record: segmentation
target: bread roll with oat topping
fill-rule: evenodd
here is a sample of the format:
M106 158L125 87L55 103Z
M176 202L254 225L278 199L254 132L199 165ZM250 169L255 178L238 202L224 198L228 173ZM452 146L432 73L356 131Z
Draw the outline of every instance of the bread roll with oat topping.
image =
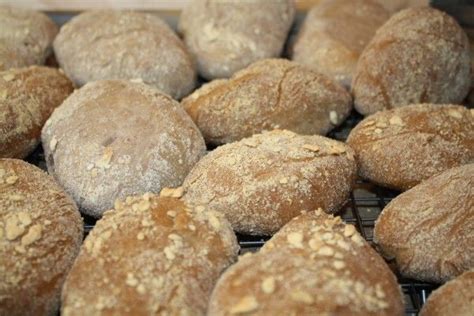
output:
M424 281L441 283L449 280L474 267L474 164L468 164L444 172L425 181L392 200L384 209L375 224L374 240L380 247L387 258L395 260L402 276Z
M158 192L164 187L179 186L193 166L205 152L205 144L200 132L186 113L175 100L157 90L144 84L117 80L107 80L90 83L75 92L56 110L43 128L42 139L48 170L73 197L80 206L83 213L99 218L103 212L111 207L115 198L123 198L129 195L147 192Z
M380 112L368 117L357 125L350 133L347 142L355 151L359 169L359 173L362 177L380 185L399 190L406 190L426 179L447 169L474 161L474 112L461 106L451 105L418 104L396 109Z
M354 226L343 224L339 217L334 218L321 212L303 214L292 220L280 231L256 254L246 255L224 272L213 291L208 312L208 316L235 315L403 315L403 305L402 294L395 277L384 261L357 232Z
M350 113L352 107L350 94L341 86L324 76L295 63L284 59L266 59L255 63L237 73L228 80L216 80L204 85L182 101L183 106L202 132L207 143L218 145L239 140L265 130L286 129L302 134L326 134L336 126L340 125Z
M147 193L143 196L129 197L123 201L117 201L114 210L106 212L86 239L79 255L66 281L62 295L62 316L85 315L205 315L211 291L221 272L236 259L239 248L234 234L228 222L218 213L208 210L203 206L191 207L175 197L181 197L182 189L162 191L161 197Z
M219 147L200 160L186 178L183 185L185 192L184 199L195 204L206 204L212 209L225 215L237 232L255 235L271 235L280 229L283 225L302 211L322 207L328 212L335 213L342 207L348 197L356 177L356 165L351 148L340 142L320 136L302 136L288 131L274 130Z
M79 250L83 234L82 220L74 202L57 184L53 179L44 172L36 167L20 160L12 159L0 159L0 315L10 316L23 315L57 315L61 288L64 280Z

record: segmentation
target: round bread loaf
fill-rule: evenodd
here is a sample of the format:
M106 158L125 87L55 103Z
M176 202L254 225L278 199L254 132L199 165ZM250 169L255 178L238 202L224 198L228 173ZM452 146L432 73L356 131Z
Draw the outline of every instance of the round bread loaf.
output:
M144 84L115 80L107 80L90 83L75 92L54 112L43 128L42 139L48 170L77 202L84 213L99 218L104 210L111 208L115 199L146 192L159 192L161 188L179 186L193 166L205 153L204 141L196 126L178 103L158 90Z
M16 67L24 67L36 64L43 64L52 51L52 43L58 31L58 28L53 21L43 14L32 10L9 7L0 5L0 71Z
M362 177L380 185L399 190L406 190L426 179L447 169L474 161L474 111L461 106L446 105L419 104L396 109L379 112L365 119L352 130L346 142L355 150L359 169L359 173Z
M197 61L199 74L207 79L229 77L235 72L260 59L278 57L282 50L288 33L292 24L295 13L293 0L249 0L245 1L193 0L188 7L184 9L181 15L178 27L189 50L194 56Z
M357 65L352 84L355 107L361 114L366 115L380 110L403 106L415 103L451 103L458 104L462 102L468 93L470 84L469 43L466 35L454 19L441 11L427 7L408 9L404 10L391 17L377 32L375 36L363 52Z
M55 108L59 106L63 101L73 90L73 85L64 74L56 69L39 66L31 66L27 68L11 69L0 72L0 157L7 158L24 158L38 145L42 127Z
M460 167L454 168L431 178L397 197L385 207L375 225L374 239L388 259L395 259L399 270L403 276L429 282L445 282L474 267L474 164L469 164Z
M229 80L216 80L205 85L183 100L182 104L190 116L198 126L207 142L214 145L232 142L266 130L281 129L288 129L301 134L325 134L337 125L341 124L351 111L352 105L350 94L343 88L325 76L310 70L296 63L282 59L267 59L255 63L245 69L238 72Z
M374 0L324 0L309 11L293 46L291 52L291 60L308 66L319 72L336 80L345 86L349 87L360 55L377 30L389 17L389 13L379 4Z
M234 265L227 269L219 280L213 292L209 306L208 316L230 315L403 315L403 305L402 294L395 277L384 261L360 236L352 225L344 225L339 217L334 218L321 212L309 213L295 218L271 239L259 253L244 256Z
M474 270L471 270L464 273L455 279L448 282L431 294L423 307L420 314L422 316L444 316L448 315L465 316L472 316L474 309Z
M241 233L256 235L271 235L280 229L284 224L304 210L310 210L320 207L331 213L337 212L347 200L357 174L353 150L343 143L320 136L301 136L288 131L276 130L219 147L200 160L186 178L183 185L185 192L184 199L194 204L208 204L210 208L225 215L232 225L233 229Z
M57 315L62 284L79 250L83 235L82 219L74 202L56 183L51 177L36 167L20 160L12 159L0 159L0 315L10 316L21 315Z
M54 50L59 63L66 73L77 85L81 86L88 82L104 79L137 79L149 84L178 99L186 95L194 88L196 75L193 62L184 45L164 21L155 15L129 11L123 11L101 10L82 13L72 19L61 28L60 32L54 42Z
M229 224L221 214L208 210L203 206L192 207L177 199L182 193L181 189L170 190L163 190L160 197L148 193L139 197L129 197L124 201L116 201L114 210L106 212L86 239L79 255L65 283L62 294L62 315L68 316L75 315L205 315L210 294L221 272L236 259L239 248L234 234Z

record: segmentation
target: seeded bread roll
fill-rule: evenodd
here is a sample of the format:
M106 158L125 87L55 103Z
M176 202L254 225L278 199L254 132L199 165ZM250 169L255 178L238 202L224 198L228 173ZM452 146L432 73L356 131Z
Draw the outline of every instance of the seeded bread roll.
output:
M0 71L17 67L24 67L36 64L44 64L47 57L52 53L52 43L58 31L58 28L53 21L44 14L30 10L10 7L0 5Z
M444 316L448 315L465 316L471 316L474 310L474 270L471 270L464 273L455 279L450 281L432 293L428 298L421 311L421 316Z
M356 126L349 135L347 142L355 151L359 169L359 173L362 177L380 185L399 190L406 190L426 179L447 169L474 161L474 111L461 106L447 105L417 104L396 109L380 112L368 117Z
M352 107L350 94L342 87L325 76L317 73L293 62L282 59L267 59L255 63L245 69L238 72L230 80L216 80L205 85L183 100L182 104L202 132L206 142L216 145L232 142L266 130L279 129L288 129L301 134L325 134L343 122L350 112Z
M402 275L414 279L431 282L445 282L474 267L474 164L470 164L451 169L427 180L410 190L400 195L387 205L376 222L374 239L378 244L387 258L395 260Z
M9 158L24 158L38 145L42 127L55 108L59 106L63 101L73 90L73 85L64 74L56 69L37 66L32 66L27 68L11 69L0 72L0 157Z
M304 214L294 219L272 238L259 253L244 256L234 265L227 269L219 280L212 294L208 316L234 315L403 315L403 306L402 295L394 275L381 257L357 233L354 226L343 224L339 217L334 218L321 212Z
M374 0L325 0L311 9L308 13L291 51L291 59L307 66L334 79L343 85L349 87L360 55L377 30L389 17L389 13L379 4Z
M221 272L236 259L239 248L234 234L229 224L220 214L208 210L203 206L192 207L177 199L182 193L182 189L163 190L160 197L148 193L139 197L129 197L124 201L117 201L114 210L106 212L86 239L79 255L66 281L62 295L62 315L68 316L77 315L205 315L210 294Z
M204 141L196 126L178 103L158 90L144 84L117 80L107 80L90 83L75 92L54 112L42 130L42 140L48 170L77 202L85 214L97 217L112 206L115 199L146 192L159 192L162 188L179 186L193 166L205 152Z
M197 62L199 74L207 79L227 78L237 71L260 59L278 57L282 50L289 30L292 24L295 13L293 0L258 0L236 1L202 0L194 0L183 11L180 18L178 27L190 52L194 55Z
M129 11L121 11L104 10L84 12L73 18L61 28L60 32L54 42L54 50L59 63L69 77L80 87L88 82L104 79L136 79L153 86L178 99L186 95L194 88L196 75L193 62L184 45L167 24L155 15Z
M200 160L186 178L183 185L186 192L184 198L192 204L208 204L210 208L225 215L237 232L255 235L270 235L276 232L286 223L302 211L321 207L330 213L338 212L348 197L356 177L356 165L351 148L340 142L320 136L301 136L288 131L276 130L219 147Z
M52 178L36 167L20 160L12 159L0 159L0 315L10 316L23 315L57 315L61 288L64 280L79 250L83 234L82 220L74 202L56 183Z
M404 106L415 103L433 103L437 104L448 103L458 104L462 102L468 93L470 85L469 44L466 34L452 17L438 10L427 7L408 9L404 10L391 17L378 31L362 54L357 65L352 84L355 107L361 114L366 115L385 109Z

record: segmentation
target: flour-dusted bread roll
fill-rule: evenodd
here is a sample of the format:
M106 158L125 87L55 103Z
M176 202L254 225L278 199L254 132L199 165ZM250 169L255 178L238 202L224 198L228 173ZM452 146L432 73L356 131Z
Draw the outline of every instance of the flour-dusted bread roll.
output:
M182 104L202 132L206 142L214 145L232 142L266 130L279 129L287 129L302 134L325 134L335 127L342 123L349 114L352 107L351 96L345 89L325 76L308 69L296 63L282 59L266 59L255 63L245 69L238 72L229 80L218 79L205 85L183 100Z
M57 184L53 179L44 172L36 167L20 160L12 159L0 159L0 315L11 316L22 315L57 315L62 284L79 250L83 235L83 224L78 210L74 202Z
M304 210L310 210L320 207L331 213L337 212L348 198L356 176L356 165L352 148L340 142L320 136L301 136L288 131L276 130L219 147L199 161L184 181L185 199L193 204L208 204L210 208L225 215L235 230L241 233L257 235L271 235L280 229L284 224Z
M86 214L97 217L112 206L115 199L146 192L159 192L161 188L179 186L193 166L205 152L204 141L196 126L178 103L168 96L153 88L144 84L117 80L107 80L89 83L71 95L51 116L42 131L42 140L48 170L73 197Z
M52 51L52 43L59 29L52 20L42 13L30 10L10 7L0 5L0 71L16 67L24 67L36 64L43 64Z
M399 270L403 276L429 282L445 282L474 267L474 164L470 164L451 169L425 181L391 201L383 210L375 225L375 241L389 259L395 259Z
M474 270L471 270L464 273L455 279L448 282L435 291L429 296L420 313L421 316L446 316L450 315L463 316L472 316L474 309Z
M295 13L293 0L257 0L235 1L207 0L194 0L183 11L181 15L178 28L182 35L189 50L194 56L197 62L199 74L207 79L230 77L233 73L260 59L278 57L282 50L288 33L292 24Z
M194 87L196 74L193 62L184 45L167 24L155 15L130 11L121 11L104 10L84 12L73 18L61 28L60 32L54 42L54 50L59 63L66 73L77 85L81 86L88 82L104 79L137 79L149 84L178 99L189 93Z
M42 127L55 108L59 106L63 101L73 90L73 85L64 74L56 69L39 66L32 66L27 68L11 69L0 72L0 157L7 158L24 158L38 145Z
M291 59L307 66L336 80L349 88L360 54L375 34L376 30L389 18L389 13L379 4L374 0L324 0L309 11L291 50Z
M347 142L355 151L359 169L359 173L362 177L380 185L399 190L406 190L426 179L447 169L474 161L474 111L461 106L449 105L418 104L381 112L368 117L357 125L350 133Z
M462 102L468 93L470 84L469 44L466 34L453 18L442 12L432 8L420 8L406 9L392 16L378 31L360 57L352 83L355 107L361 114L366 115L385 109L404 106L415 103L451 103L458 104Z
M124 201L116 201L114 210L106 212L86 239L79 255L66 281L62 294L62 315L205 315L210 294L221 272L236 259L239 248L234 234L229 224L222 215L209 210L204 206L193 207L176 198L183 194L181 189L170 190L163 190L160 197L149 193L135 197L129 197Z
M208 316L233 315L391 315L403 315L403 305L402 294L395 277L385 262L356 231L354 226L344 224L339 217L334 218L320 211L301 215L290 222L269 241L259 253L242 256L237 263L225 271L212 292Z

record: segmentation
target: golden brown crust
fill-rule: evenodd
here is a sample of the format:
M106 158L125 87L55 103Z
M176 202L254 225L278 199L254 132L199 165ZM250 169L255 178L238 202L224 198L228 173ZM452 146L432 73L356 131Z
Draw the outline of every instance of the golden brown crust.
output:
M24 158L38 145L42 127L55 108L59 106L63 101L73 90L73 86L69 79L60 71L56 69L39 66L31 66L27 68L11 69L0 72L0 157L7 158Z
M426 179L447 169L474 161L474 111L461 106L451 105L418 104L380 112L368 117L357 125L350 133L347 142L355 151L359 169L359 173L362 177L380 185L400 190L406 190Z
M291 52L291 60L308 66L332 78L345 86L349 87L360 55L377 30L389 17L389 13L379 4L374 0L325 0L316 5L308 12Z
M42 133L42 141L49 172L53 174L61 185L70 193L84 212L95 217L100 217L103 212L111 207L115 199L146 192L159 192L162 188L179 186L193 166L205 153L205 144L200 132L186 113L176 101L156 89L144 84L120 80L105 80L90 83L75 92L55 111L44 127Z
M282 50L288 32L292 24L295 13L294 0L257 0L235 1L203 0L194 0L182 12L178 27L188 48L196 59L200 75L207 79L222 78L230 77L233 73L246 67L259 59L278 57Z
M301 215L291 221L268 242L258 253L241 257L237 263L226 270L218 282L211 297L209 312L209 316L226 315L403 315L402 295L395 277L384 261L363 239L356 231L354 226L343 224L339 217L334 218L320 211Z
M470 164L451 169L427 180L408 191L400 195L387 205L376 222L374 239L388 258L394 258L402 275L407 277L430 282L445 282L474 267L474 164Z
M66 73L77 85L81 86L88 82L105 79L138 79L159 89L177 99L181 98L186 95L194 88L196 75L193 62L184 45L167 24L155 15L129 11L123 11L102 10L84 12L75 17L63 26L54 42L54 50L59 63Z
M55 37L58 32L58 28L52 20L42 13L30 10L10 7L0 5L0 71L11 68L24 67L36 64L43 64L52 51L52 43Z
M302 134L325 134L338 125L342 123L349 114L352 106L350 94L341 86L324 76L295 63L284 59L265 59L257 62L238 72L230 80L216 80L205 85L183 100L182 105L198 126L207 142L211 144L223 144L239 140L265 130L286 129Z
M56 183L51 177L36 167L20 160L12 159L0 159L0 315L57 315L60 293L63 282L79 250L83 234L82 220L74 202Z
M460 104L468 94L470 83L469 48L467 36L454 19L441 11L427 7L403 10L390 18L378 31L360 57L352 84L355 107L361 114L366 115L380 110L403 106L415 103L449 103Z
M203 206L192 207L171 196L179 197L183 190L167 190L159 197L150 193L116 202L114 210L106 212L87 238L65 284L62 295L62 315L195 315L204 315L207 308L208 299L215 282L222 271L235 260L239 249L235 236L229 224L220 214L208 210Z
M303 210L311 210L320 206L330 213L337 212L349 196L356 174L356 165L351 148L340 142L320 136L301 136L288 131L276 130L219 147L201 159L185 179L183 186L186 192L184 199L196 204L208 204L210 208L225 215L237 232L256 235L271 235Z
M465 316L471 316L474 310L474 270L465 272L458 277L448 282L438 289L433 292L428 298L421 311L421 316L444 316L448 315Z

